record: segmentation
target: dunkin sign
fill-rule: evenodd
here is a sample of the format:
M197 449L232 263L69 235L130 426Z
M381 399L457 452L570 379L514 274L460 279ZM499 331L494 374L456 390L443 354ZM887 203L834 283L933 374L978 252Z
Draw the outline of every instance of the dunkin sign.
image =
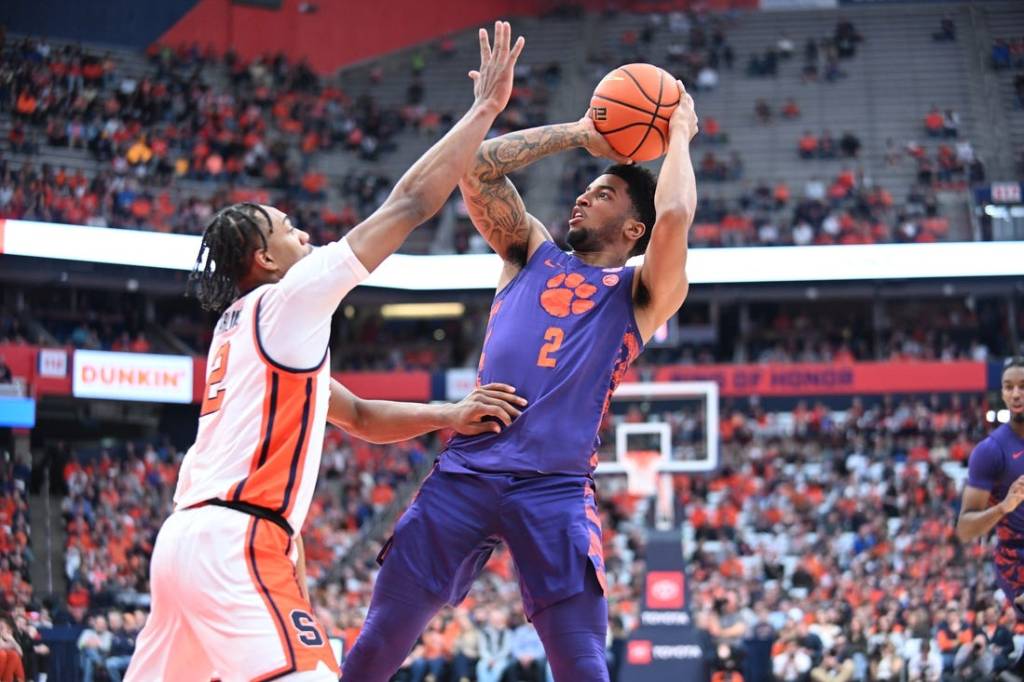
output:
M193 396L193 361L191 357L182 356L76 350L74 354L74 368L72 392L75 397L170 403L191 403Z

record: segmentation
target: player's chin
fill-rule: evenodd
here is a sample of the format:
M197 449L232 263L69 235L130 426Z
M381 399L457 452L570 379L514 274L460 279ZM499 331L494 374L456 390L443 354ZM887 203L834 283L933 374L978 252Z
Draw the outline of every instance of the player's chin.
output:
M574 224L570 224L570 228L566 235L566 241L570 247L577 250L586 245L588 241L588 230L578 223Z

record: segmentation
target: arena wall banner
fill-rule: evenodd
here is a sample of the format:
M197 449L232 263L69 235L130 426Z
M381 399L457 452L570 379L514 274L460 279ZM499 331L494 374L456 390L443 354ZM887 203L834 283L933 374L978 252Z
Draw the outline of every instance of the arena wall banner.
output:
M407 371L405 372L349 372L335 373L331 375L358 396L365 399L381 399L425 402L431 400L431 373L426 371Z
M191 403L193 399L193 358L188 356L162 355L81 350L76 350L73 359L73 372L72 395L81 398L95 398L165 403Z
M662 367L655 370L654 381L691 381L712 380L719 384L722 396L811 396L867 394L950 392L980 392L986 390L988 382L986 363L970 361L938 362L908 362L808 363L724 365L683 365Z

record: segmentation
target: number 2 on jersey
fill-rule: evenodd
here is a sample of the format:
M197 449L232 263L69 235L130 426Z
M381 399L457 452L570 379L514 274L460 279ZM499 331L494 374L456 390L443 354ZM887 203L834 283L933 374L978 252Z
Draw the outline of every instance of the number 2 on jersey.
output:
M558 327L550 327L545 331L544 338L548 343L543 344L540 350L537 361L537 366L551 368L555 367L558 359L550 357L550 354L559 350L564 340L564 331Z
M208 376L206 389L202 403L200 417L209 415L219 410L224 396L225 389L219 386L227 371L230 342L225 342L218 349L214 358L212 367Z

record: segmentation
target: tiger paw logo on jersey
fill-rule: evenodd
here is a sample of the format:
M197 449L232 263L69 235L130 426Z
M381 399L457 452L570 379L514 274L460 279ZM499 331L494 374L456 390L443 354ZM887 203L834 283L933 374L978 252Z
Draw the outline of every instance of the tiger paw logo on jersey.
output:
M595 305L594 301L589 300L597 291L597 287L586 282L585 278L578 273L561 273L547 280L547 289L542 293L540 301L543 309L552 316L559 318L564 318L573 315L581 315L592 309Z

